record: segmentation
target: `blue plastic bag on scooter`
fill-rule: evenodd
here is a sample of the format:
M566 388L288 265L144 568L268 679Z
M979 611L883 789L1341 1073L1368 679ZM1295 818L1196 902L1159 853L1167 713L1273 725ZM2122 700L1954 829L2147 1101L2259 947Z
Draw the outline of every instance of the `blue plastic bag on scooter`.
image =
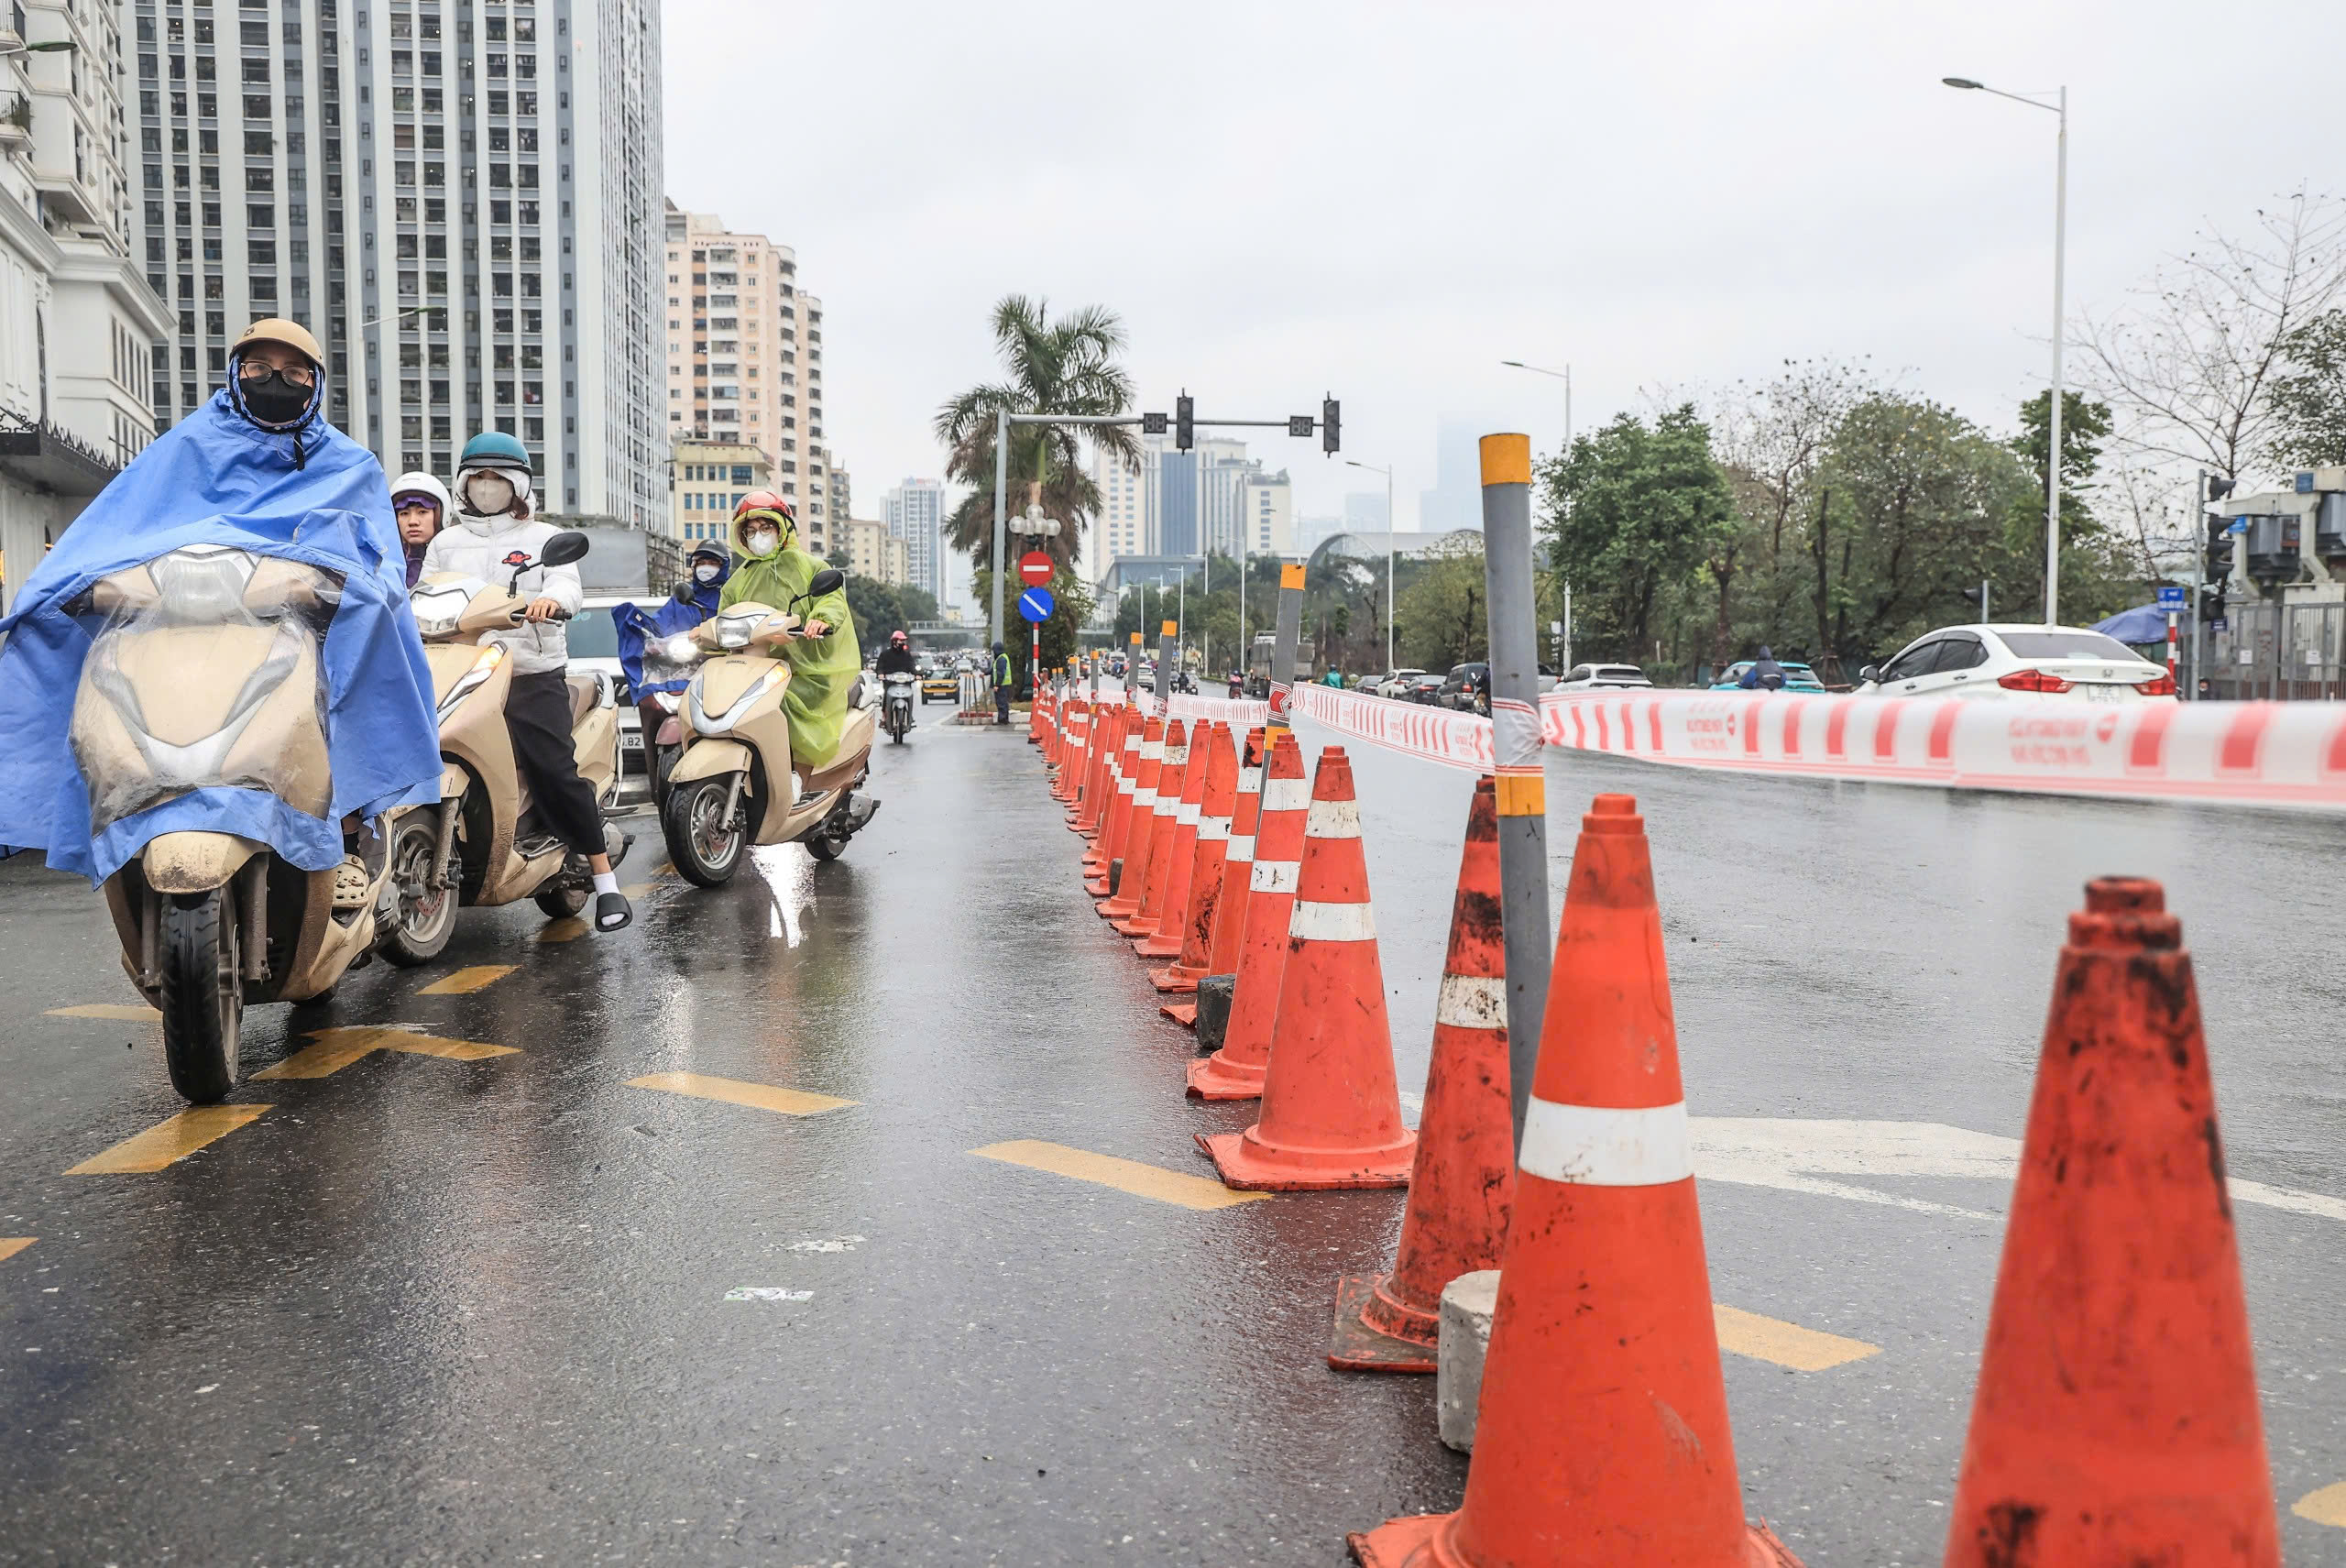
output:
M385 475L376 458L312 410L293 431L264 431L242 417L226 389L152 443L84 510L28 578L0 629L0 846L42 850L49 865L102 882L161 833L190 830L231 832L266 843L300 870L325 871L344 857L340 820L437 800L441 766L431 676L409 607ZM307 619L281 615L269 623L315 675L332 789L323 815L301 810L248 779L174 776L159 763L141 795L94 798L69 732L77 707L121 706L102 679L82 691L84 663L120 617L93 608L92 589L102 579L193 546L218 546L305 565L325 575L325 591ZM212 590L204 569L166 573Z

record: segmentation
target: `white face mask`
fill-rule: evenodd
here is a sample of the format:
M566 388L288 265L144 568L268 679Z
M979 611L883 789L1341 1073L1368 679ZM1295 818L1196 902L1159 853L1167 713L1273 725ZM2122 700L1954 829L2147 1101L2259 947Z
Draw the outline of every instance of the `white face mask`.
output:
M779 547L779 533L773 531L762 531L747 534L744 543L747 553L753 556L762 558L772 555Z
M704 584L716 582L719 575L719 568L714 565L701 565L695 568L694 575L696 580Z
M476 514L492 516L504 514L510 509L517 492L514 484L503 475L493 472L478 472L466 477L464 482L464 493L470 510Z

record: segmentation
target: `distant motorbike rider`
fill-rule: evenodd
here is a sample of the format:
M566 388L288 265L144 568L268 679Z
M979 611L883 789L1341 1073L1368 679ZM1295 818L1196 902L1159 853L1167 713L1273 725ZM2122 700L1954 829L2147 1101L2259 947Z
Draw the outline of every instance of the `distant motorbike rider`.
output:
M900 629L892 633L887 645L878 655L874 666L875 674L883 677L893 674L915 675L919 673L916 660L910 647L908 634Z
M1742 689L1782 690L1786 684L1785 672L1774 657L1770 647L1763 645L1760 650L1758 658L1740 678L1738 684Z
M798 603L825 563L799 547L795 511L784 498L768 489L750 492L736 506L730 527L731 543L741 560L720 595L720 609L749 601L802 617L801 633L783 647L793 674L784 702L795 762L818 770L836 758L844 734L850 694L861 670L861 657L844 588Z
M576 565L531 565L521 573L516 591L530 595L524 625L488 635L504 645L514 664L505 712L517 763L530 785L535 815L589 864L597 897L594 925L598 931L615 931L631 923L631 907L619 889L606 847L603 819L594 790L579 774L575 759L571 696L566 684L567 643L560 616L577 611L583 600L583 584ZM545 543L558 530L534 516L530 457L521 442L507 433L477 433L462 449L455 488L455 525L442 532L428 547L423 575L450 573L502 585L515 582L515 569L540 559Z
M421 578L429 543L446 525L451 509L449 493L437 478L427 473L411 471L400 476L391 488L393 510L405 559L405 582L411 591Z

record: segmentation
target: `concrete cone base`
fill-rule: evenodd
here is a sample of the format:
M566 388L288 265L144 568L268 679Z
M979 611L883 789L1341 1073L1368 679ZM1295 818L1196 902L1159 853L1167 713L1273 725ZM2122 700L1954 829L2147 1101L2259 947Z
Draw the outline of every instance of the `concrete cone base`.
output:
M1187 1095L1209 1101L1242 1101L1260 1098L1266 1069L1229 1063L1218 1050L1214 1056L1190 1064L1187 1070Z
M1347 1534L1346 1546L1360 1568L1479 1568L1455 1545L1453 1526L1459 1514L1415 1516L1393 1519L1371 1531ZM1719 1568L1803 1568L1799 1560L1762 1524L1748 1526L1742 1562Z
M1266 1145L1258 1139L1255 1126L1243 1133L1215 1135L1196 1135L1197 1144L1213 1161L1224 1185L1237 1190L1314 1190L1377 1189L1407 1186L1414 1160L1417 1135L1408 1132L1402 1141L1387 1147L1354 1150L1306 1150Z
M1347 1277L1339 1281L1333 1327L1328 1358L1331 1366L1339 1369L1431 1375L1436 1369L1435 1351L1439 1327L1439 1317L1411 1312L1407 1307L1382 1298L1378 1288L1390 1277ZM1367 1321L1371 1315L1388 1319L1398 1313L1407 1321L1395 1326L1418 1329L1417 1319L1423 1319L1421 1340L1388 1333ZM1377 1312L1380 1304L1388 1310Z
M1171 1020L1185 1028L1193 1030L1197 1027L1198 1009L1196 1003L1168 1003L1160 1006L1160 1014Z
M1179 964L1150 970L1149 979L1154 988L1161 993L1184 994L1194 993L1198 988L1198 981L1204 978L1202 970L1185 972Z

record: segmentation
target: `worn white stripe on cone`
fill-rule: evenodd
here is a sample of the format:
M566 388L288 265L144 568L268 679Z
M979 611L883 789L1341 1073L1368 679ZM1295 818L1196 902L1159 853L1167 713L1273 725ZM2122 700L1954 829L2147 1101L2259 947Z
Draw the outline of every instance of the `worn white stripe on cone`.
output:
M1500 978L1443 974L1438 995L1436 1023L1456 1027L1492 1030L1506 1028L1505 980Z
M1152 787L1137 787L1133 791L1135 808L1147 808L1153 811L1157 800L1157 791Z
M1291 939L1354 942L1374 940L1376 935L1370 904L1365 903L1329 903L1299 900L1292 907L1289 935Z
M1229 848L1226 853L1227 860L1244 862L1252 862L1255 857L1255 835L1239 835L1233 833L1229 839Z
M1264 812L1306 810L1311 805L1309 781L1301 778L1273 778L1266 781L1264 788L1261 807Z
M1520 1171L1562 1183L1613 1187L1660 1186L1692 1178L1693 1169L1688 1122L1683 1102L1661 1107L1633 1109L1573 1106L1533 1098L1529 1102L1518 1158Z
M1356 801L1342 800L1315 801L1309 807L1306 827L1307 837L1327 839L1357 839L1362 837L1358 805Z
M1259 795L1262 785L1262 768L1258 766L1242 767L1238 776L1237 792L1242 795L1250 794Z
M1197 837L1200 842L1225 841L1230 838L1228 818L1211 817L1200 820L1198 826Z
M1185 826L1198 826L1200 821L1200 806L1184 802L1179 807L1175 817L1177 825Z
M1164 756L1164 743L1160 740L1143 742L1140 749L1140 756L1145 760L1162 760Z
M1299 861L1253 861L1249 882L1250 891L1264 893L1294 893L1299 883Z

